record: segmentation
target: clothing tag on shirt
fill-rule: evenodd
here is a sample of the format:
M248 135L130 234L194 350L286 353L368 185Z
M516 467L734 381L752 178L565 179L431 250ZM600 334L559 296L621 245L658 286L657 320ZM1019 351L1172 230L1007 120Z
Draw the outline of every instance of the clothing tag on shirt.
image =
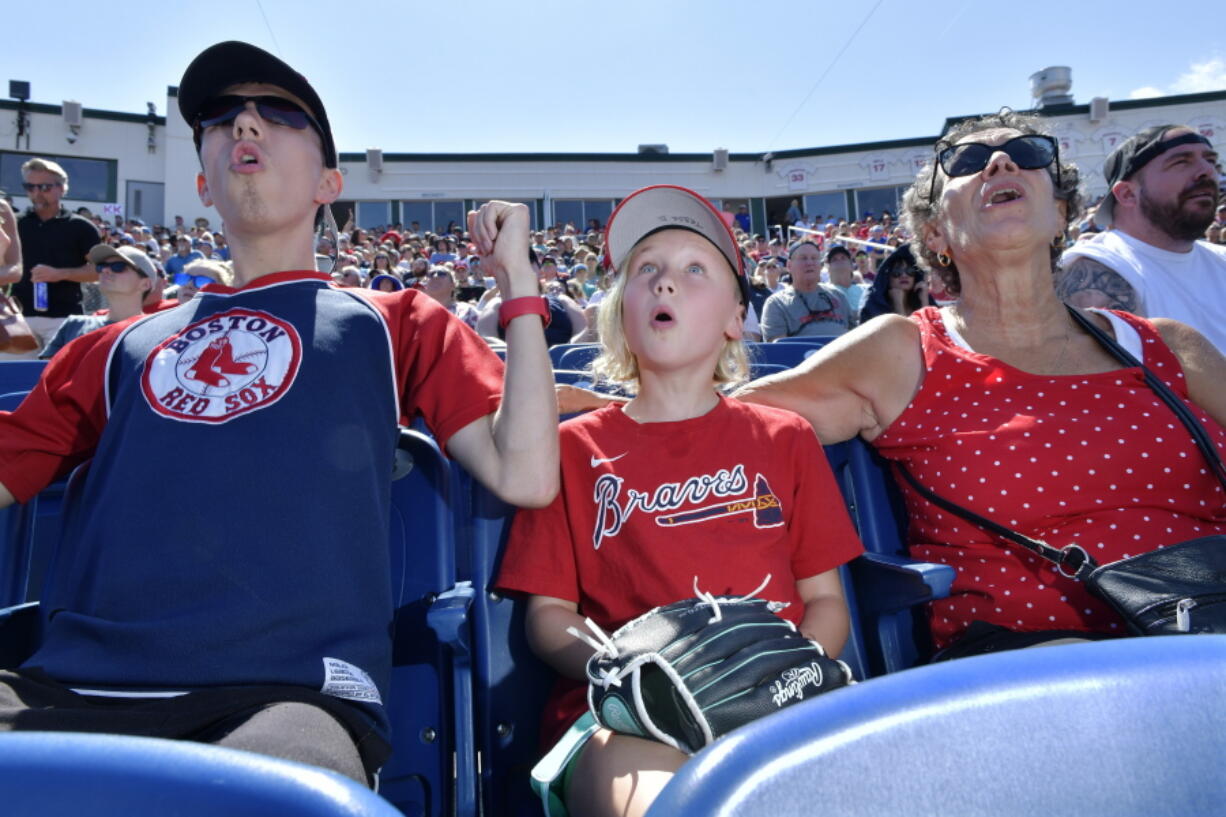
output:
M339 698L382 705L380 693L370 676L359 667L339 659L325 657L323 660L325 672L325 680L320 692Z

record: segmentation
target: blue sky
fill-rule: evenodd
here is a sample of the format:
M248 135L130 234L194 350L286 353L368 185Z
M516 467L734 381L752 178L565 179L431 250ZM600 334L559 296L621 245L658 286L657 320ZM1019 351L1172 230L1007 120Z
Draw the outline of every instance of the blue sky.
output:
M30 80L34 102L55 103L72 98L91 108L143 113L148 100L165 112L165 92L199 50L221 39L244 39L280 55L310 78L329 109L338 147L344 152L379 147L389 152L634 151L639 143L667 143L673 151L764 151L936 134L945 117L1030 106L1029 75L1049 65L1071 65L1075 100L1226 89L1226 27L1209 6L1164 7L1132 0L1017 4L956 0L933 4L902 0L857 0L845 2L669 2L662 0L515 3L463 0L442 3L290 0L212 0L207 4L129 0L117 8L69 0L48 17L46 6L29 2L6 10L5 78ZM13 127L0 121L0 140Z

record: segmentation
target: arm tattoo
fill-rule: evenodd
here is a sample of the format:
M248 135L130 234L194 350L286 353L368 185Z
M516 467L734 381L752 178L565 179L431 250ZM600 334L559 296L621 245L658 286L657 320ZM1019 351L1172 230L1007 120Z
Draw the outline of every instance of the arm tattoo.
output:
M1135 290L1123 277L1099 261L1083 256L1075 259L1057 272L1056 289L1058 297L1074 306L1108 308L1139 314L1139 299Z

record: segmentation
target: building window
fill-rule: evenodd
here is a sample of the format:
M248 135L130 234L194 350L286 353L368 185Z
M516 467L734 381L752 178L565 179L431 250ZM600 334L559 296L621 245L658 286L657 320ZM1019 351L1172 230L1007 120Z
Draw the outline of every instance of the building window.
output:
M114 203L118 201L117 160L94 159L39 153L0 151L0 188L15 196L23 196L21 166L31 158L40 157L58 163L68 175L68 193L63 197L68 201L80 201L104 203Z
M568 225L573 225L578 233L586 232L588 228L588 222L594 220L597 224L598 228L603 229L606 224L615 204L613 200L554 200L553 205L554 225L564 228Z
M808 218L822 224L829 220L836 221L847 218L846 194L842 190L808 195L804 196L804 211Z
M900 212L903 195L910 185L901 185L889 187L855 191L856 199L856 218L862 218L870 213L879 220L885 210L889 210L896 221Z
M521 203L528 206L530 215L530 229L535 232L538 228L537 223L537 200L501 199L513 203ZM476 199L473 204L474 210L478 208L489 201L489 199Z
M407 230L412 230L412 224L416 222L420 233L431 232L438 234L445 231L449 224L459 225L462 229L466 229L463 201L427 200L403 200L400 209L401 215L400 220Z
M356 207L356 226L362 229L370 230L376 228L383 228L389 226L391 222L391 201L358 201Z

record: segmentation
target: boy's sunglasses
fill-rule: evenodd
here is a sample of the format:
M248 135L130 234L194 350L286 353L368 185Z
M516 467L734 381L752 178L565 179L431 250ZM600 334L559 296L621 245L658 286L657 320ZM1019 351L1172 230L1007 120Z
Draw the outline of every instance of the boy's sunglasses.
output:
M256 96L222 95L206 100L202 105L196 116L194 127L198 134L209 127L230 124L246 107L247 102L254 102L258 115L269 122L299 130L312 126L323 137L322 128L313 116L293 102L281 97L265 95Z
M41 192L47 192L62 185L58 182L52 183L35 183L23 182L22 186L26 192L32 192L37 189Z
M970 142L943 146L941 141L935 146L938 164L949 178L971 175L982 171L997 151L1004 151L1020 169L1031 170L1045 168L1056 162L1056 179L1060 176L1057 141L1052 137L1040 134L1030 134L1013 138L999 145ZM935 194L935 171L930 189L930 202Z
M203 275L192 275L182 272L173 275L173 284L181 286L191 283L198 289L199 289L211 284L215 283L214 279Z

